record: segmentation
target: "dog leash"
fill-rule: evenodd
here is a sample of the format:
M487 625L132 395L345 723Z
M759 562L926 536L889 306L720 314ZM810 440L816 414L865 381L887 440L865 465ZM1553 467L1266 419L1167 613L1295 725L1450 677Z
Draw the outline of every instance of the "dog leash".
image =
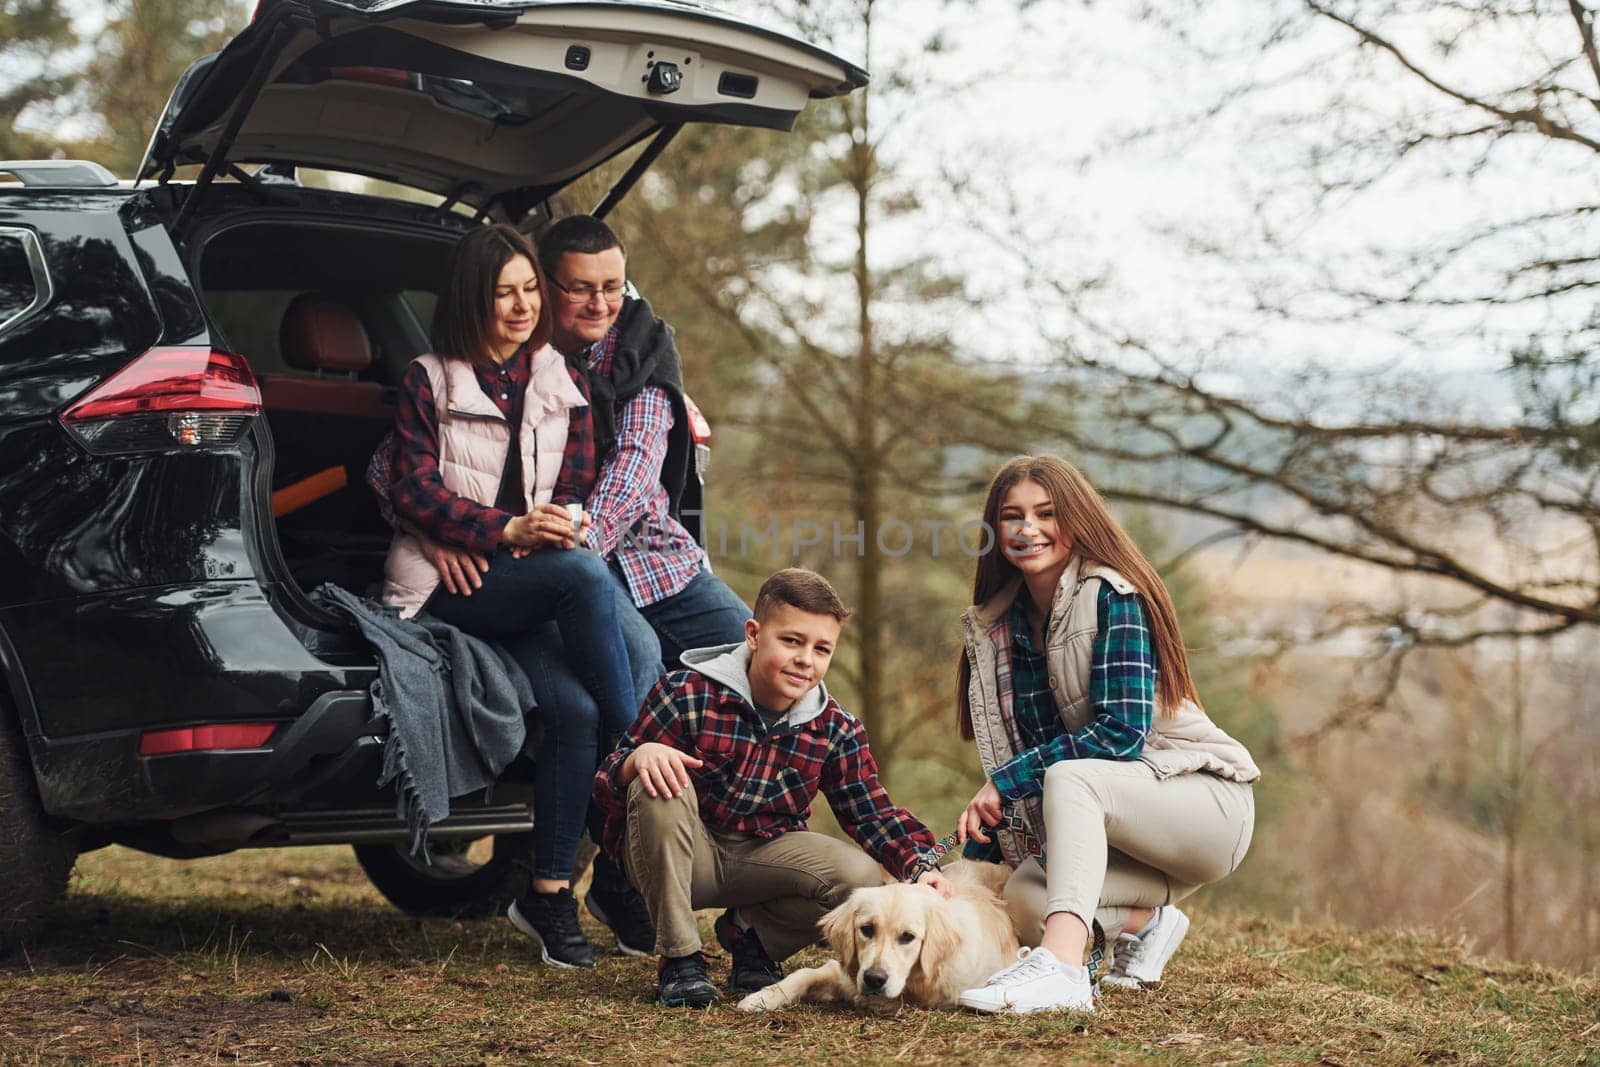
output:
M942 858L948 853L952 851L959 842L959 830L953 830L933 846L932 853L932 858L936 867L941 865Z
M1104 929L1098 919L1092 919L1093 944L1087 965L1088 980L1095 996L1099 997L1101 987L1098 978L1098 972L1104 961L1107 945L1107 941Z
M1098 977L1098 972L1104 963L1107 945L1106 933L1098 918L1092 920L1092 928L1093 942L1089 958L1086 965L1089 982L1095 996L1100 996L1101 986ZM938 869L942 864L943 858L954 849L959 842L959 830L953 830L932 847L932 869Z

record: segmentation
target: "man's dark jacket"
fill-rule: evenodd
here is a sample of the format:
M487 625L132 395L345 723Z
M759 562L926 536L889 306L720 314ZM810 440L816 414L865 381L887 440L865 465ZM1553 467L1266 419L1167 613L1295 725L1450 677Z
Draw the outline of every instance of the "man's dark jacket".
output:
M642 389L650 384L661 388L669 397L673 418L660 480L668 491L671 514L676 518L688 475L692 444L692 432L685 399L680 358L675 346L673 327L655 315L646 299L628 298L619 314L617 323L618 337L609 377L587 372L595 437L596 461L603 466L611 456L617 436L617 416L625 405Z

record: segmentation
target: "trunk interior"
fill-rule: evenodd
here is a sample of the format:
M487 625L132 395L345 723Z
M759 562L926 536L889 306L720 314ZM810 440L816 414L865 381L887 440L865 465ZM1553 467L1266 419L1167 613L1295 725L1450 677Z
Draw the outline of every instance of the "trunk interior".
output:
M245 221L217 230L203 244L198 278L222 346L247 357L260 382L265 419L273 441L273 512L281 553L294 582L305 592L329 581L362 595L377 594L391 531L364 479L368 462L393 425L396 387L409 361L428 348L427 333L448 252L457 234L353 222L278 218Z

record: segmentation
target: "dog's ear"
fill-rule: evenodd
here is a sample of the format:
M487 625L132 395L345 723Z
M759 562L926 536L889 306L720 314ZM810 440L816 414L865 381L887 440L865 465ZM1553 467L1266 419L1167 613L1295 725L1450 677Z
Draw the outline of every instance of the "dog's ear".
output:
M859 905L854 892L849 898L826 914L819 922L819 928L824 938L840 960L851 980L854 980L857 961L857 944L855 934Z
M945 901L941 898L929 902L924 909L924 933L918 957L907 979L907 992L919 1003L936 1004L944 1000L937 994L941 971L958 950L959 933L946 912Z

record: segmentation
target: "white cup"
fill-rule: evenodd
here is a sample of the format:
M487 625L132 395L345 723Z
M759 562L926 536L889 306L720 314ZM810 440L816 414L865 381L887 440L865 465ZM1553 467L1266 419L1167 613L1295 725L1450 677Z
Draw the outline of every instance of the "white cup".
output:
M574 537L577 538L580 534L583 515L583 504L576 502L565 504L566 509L572 524Z

